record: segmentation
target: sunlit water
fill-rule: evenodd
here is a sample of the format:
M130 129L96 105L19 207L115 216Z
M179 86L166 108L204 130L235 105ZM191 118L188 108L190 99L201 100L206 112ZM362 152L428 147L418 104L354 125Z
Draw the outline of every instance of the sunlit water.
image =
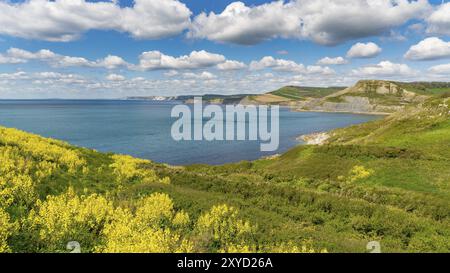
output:
M176 104L169 102L106 100L0 100L0 125L16 128L44 136L63 140L75 145L91 148L104 152L110 152L126 154L155 161L178 165L184 165L196 163L219 164L244 160L253 160L262 157L284 152L294 146L302 143L295 139L300 135L309 133L329 130L369 121L377 118L377 116L335 113L293 112L288 109L280 108L280 141L279 150L272 152L260 152L260 141L174 141L171 136L171 127L176 118L171 118L171 109Z

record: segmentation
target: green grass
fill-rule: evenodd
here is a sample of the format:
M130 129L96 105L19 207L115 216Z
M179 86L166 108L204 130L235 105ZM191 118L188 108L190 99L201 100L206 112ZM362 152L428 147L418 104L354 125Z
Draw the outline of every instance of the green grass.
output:
M441 98L428 100L422 108L413 107L380 120L333 131L330 143L323 146L298 146L277 158L229 164L219 166L195 165L184 167L171 167L163 164L147 163L140 167L155 170L159 177L170 177L172 184L148 183L134 183L117 186L111 167L111 155L70 146L66 148L78 151L87 162L90 172L71 174L63 170L58 171L37 186L40 198L65 192L70 185L80 194L91 193L108 194L115 204L124 207L154 192L163 192L170 195L178 209L183 209L194 219L214 205L225 203L239 208L242 216L258 226L255 240L264 243L311 241L316 248L325 248L330 252L364 252L367 241L380 240L384 252L450 252L450 130L449 109L441 105L449 104L449 100ZM351 172L356 165L372 171L370 175L351 181ZM8 210L17 219L26 215L22 209L13 207Z
M307 97L318 98L323 97L344 89L346 87L303 87L287 86L275 91L269 93L271 94L295 100L303 99Z
M448 92L450 92L450 82L415 82L407 83L397 82L393 82L399 85L401 87L409 91L417 93L421 95L439 95Z

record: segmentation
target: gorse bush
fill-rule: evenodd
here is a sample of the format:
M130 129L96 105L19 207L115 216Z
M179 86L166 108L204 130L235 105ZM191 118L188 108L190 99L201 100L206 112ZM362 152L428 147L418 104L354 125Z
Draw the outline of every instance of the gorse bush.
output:
M39 161L55 162L60 166L66 167L68 172L73 173L79 169L86 165L86 163L75 150L70 149L68 145L59 141L46 139L32 135L13 129L0 128L0 133L2 136L2 143L6 146L13 146L20 147L21 152L31 156L34 160Z
M77 196L73 190L69 188L68 192L58 196L48 196L44 202L38 200L34 209L31 210L28 217L23 223L23 232L27 233L33 241L29 244L34 246L30 251L53 252L64 251L68 241L77 241L83 244L84 250L90 250L98 243L99 237L105 225L111 221L114 211L111 202L104 197L95 195L85 196Z
M112 168L115 175L118 183L137 182L148 182L150 183L155 182L159 182L165 184L170 184L170 178L166 177L159 179L155 174L154 170L141 168L139 167L145 164L149 164L151 161L141 159L137 159L130 156L124 155L112 155L113 163L109 166Z
M2 209L0 207L0 253L9 252L11 251L8 242L13 233L16 232L17 227L16 223L11 222L9 214Z
M356 165L358 166L354 166L350 171L348 179L350 183L353 183L359 180L365 179L373 175L374 171L371 169L367 169L363 166L362 166Z
M206 246L211 250L220 249L225 250L231 245L235 247L238 246L243 246L246 242L251 241L251 236L255 229L248 221L244 221L238 218L238 212L235 208L224 205L221 205L212 207L211 211L201 216L198 220L196 228L199 235L206 239L211 244Z
M156 252L160 253L181 252L191 252L193 247L191 242L186 238L183 232L183 226L189 223L182 221L190 221L186 214L182 220L174 208L173 201L165 194L156 193L139 201L134 213L127 209L117 209L112 220L104 229L103 234L105 237L105 245L97 247L96 251L103 252Z
M191 218L186 211L177 208L172 199L165 193L144 194L125 202L120 202L117 198L120 192L134 186L155 185L161 187L169 187L171 179L167 176L158 176L152 162L121 155L104 156L94 152L73 148L63 142L50 140L11 129L0 128L0 252L67 252L67 243L73 241L79 242L83 252L213 252L243 249L257 251L257 243L251 235L257 228L240 218L238 210L226 205L214 206L197 218ZM83 187L97 184L88 184L93 174L113 181L101 188L103 193L88 193L92 190ZM46 195L48 184L61 191L54 194Z

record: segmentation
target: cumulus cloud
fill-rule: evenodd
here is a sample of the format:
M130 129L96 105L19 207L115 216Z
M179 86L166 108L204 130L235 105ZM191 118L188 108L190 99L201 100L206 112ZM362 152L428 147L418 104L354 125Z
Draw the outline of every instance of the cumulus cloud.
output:
M346 60L342 57L337 57L333 58L327 57L325 57L321 59L316 63L319 65L341 65L346 64L349 62Z
M429 33L439 34L446 35L450 35L450 3L444 3L437 8L426 20L428 24L427 31Z
M187 37L196 38L206 38L213 41L228 42L249 45L254 44L276 37L286 37L290 36L298 30L300 25L300 18L291 12L289 12L289 8L282 1L278 1L253 7L247 7L243 2L235 2L228 5L222 13L218 14L212 12L208 14L204 13L199 14L194 20Z
M190 22L191 11L182 3L177 0L135 0L132 7L120 7L117 1L106 1L94 2L83 0L57 0L53 1L41 0L30 0L19 3L14 3L4 0L0 0L0 34L24 38L64 42L78 39L83 33L92 30L114 30L128 33L132 36L139 39L155 39L175 35L180 33L189 26Z
M56 57L56 54L49 50L45 49L43 49L33 53L22 49L16 48L11 48L7 51L7 55L13 58L22 59L22 60L39 59L51 59Z
M32 79L34 84L44 84L51 85L59 83L60 84L83 84L87 83L87 81L83 76L76 74L70 74L55 72L39 72L32 74L30 78Z
M352 74L356 76L362 77L379 76L411 76L417 73L407 65L403 64L393 63L389 61L383 61L375 65L371 65L352 70Z
M32 60L44 61L55 67L100 67L108 69L114 69L123 66L127 66L131 65L121 58L121 57L109 55L105 58L94 61L91 61L85 58L81 57L66 56L55 53L47 49L43 49L35 52L32 52L25 50L17 48L11 48L4 54L0 54L0 64L10 64L25 63Z
M317 74L328 75L336 73L334 70L328 67L318 66L306 66L302 64L297 63L291 60L280 59L276 59L271 56L267 56L257 61L252 61L250 64L250 70L261 70L269 68L275 71L305 74Z
M53 64L56 66L68 67L77 66L83 66L90 67L94 66L94 63L89 61L86 59L82 57L62 56L60 58L56 58L53 60Z
M27 62L25 60L11 57L0 54L0 64L16 64L23 63Z
M350 58L371 58L375 57L381 53L382 49L376 44L372 42L368 42L370 43L357 43L351 47L349 51L347 53L347 57Z
M224 42L248 45L254 44L277 37L288 38L310 39L320 44L331 45L358 38L367 37L380 34L405 23L412 19L422 17L431 7L427 0L410 1L406 0L348 0L344 1L338 0L333 1L327 0L293 0L288 2L278 1L250 7L241 2L230 3L221 13L202 13L195 17L187 35L191 38L201 38L219 42Z
M315 65L311 65L313 66L307 66L306 69L306 73L309 74L314 74L327 75L331 75L335 74L335 71L332 69L328 67L319 66Z
M25 63L31 60L35 60L47 62L53 67L79 67L102 68L111 70L122 67L132 70L138 70L145 71L149 70L168 69L174 70L181 69L190 69L205 68L215 66L220 70L232 70L241 69L247 67L244 63L236 61L228 61L223 55L211 53L203 50L199 51L192 51L189 55L185 55L177 57L166 55L158 51L153 51L143 52L139 57L139 64L133 64L129 63L119 56L109 55L104 58L93 61L82 57L66 56L58 54L46 49L40 50L36 52L31 52L26 50L15 48L11 48L4 54L0 54L0 63L10 64Z
M429 72L437 74L446 74L450 75L450 64L443 64L441 65L437 65L432 67L428 69Z
M106 79L110 81L124 81L126 79L123 75L115 74L111 74L107 75Z
M196 79L207 80L211 80L217 78L217 76L209 72L205 71L204 72L198 73L194 73L190 72L186 73L183 73L183 78L190 79Z
M114 69L120 67L124 67L129 65L124 59L118 56L110 55L109 55L103 59L97 60L96 63L97 66L102 67L109 69Z
M288 72L302 72L305 70L305 66L303 64L299 64L295 62L290 60L280 59L276 59L271 56L266 56L264 57L258 61L252 61L250 64L250 69L253 70L262 70L267 68L271 68L277 71Z
M223 63L217 65L217 68L220 70L228 71L233 70L238 70L246 68L246 65L243 63L238 61L228 60Z
M19 72L9 73L0 73L0 79L5 80L17 80L28 79L28 74L26 72L20 71Z
M225 58L223 55L211 53L203 50L199 51L192 51L189 55L185 55L178 57L169 56L162 53L158 51L150 51L142 53L139 58L139 64L133 68L140 70L146 70L169 69L190 69L210 67L224 62Z
M404 56L406 59L413 60L433 60L450 57L450 42L446 42L436 37L431 37L425 39L417 44L410 47L410 48Z

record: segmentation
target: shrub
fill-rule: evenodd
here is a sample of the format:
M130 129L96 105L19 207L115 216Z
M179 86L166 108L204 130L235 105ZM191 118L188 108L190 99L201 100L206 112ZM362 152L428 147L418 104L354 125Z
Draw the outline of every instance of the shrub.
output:
M10 247L9 249L8 241L12 234L17 231L17 227L15 223L11 223L9 214L2 209L0 207L0 253L9 252L10 252Z

